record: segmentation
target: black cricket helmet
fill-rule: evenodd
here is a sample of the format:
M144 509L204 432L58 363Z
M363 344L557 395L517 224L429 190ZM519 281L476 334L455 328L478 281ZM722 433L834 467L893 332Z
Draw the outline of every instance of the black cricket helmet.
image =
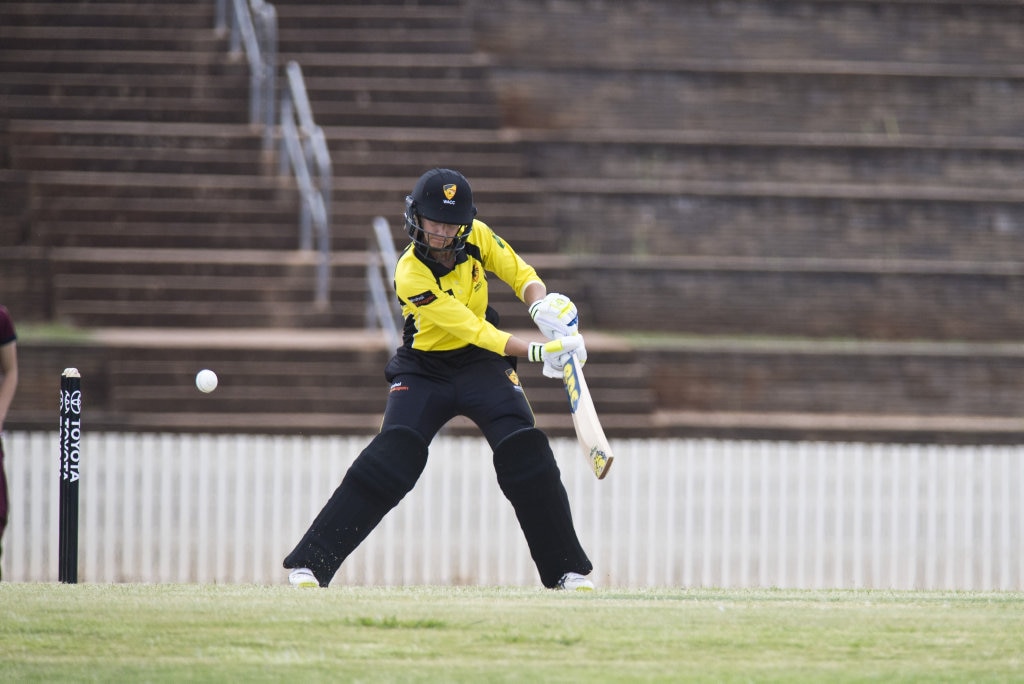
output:
M405 218L407 231L421 256L428 257L430 248L440 252L453 252L457 254L463 250L477 212L473 202L472 189L467 179L458 171L442 168L435 168L423 174L406 200ZM441 249L430 247L421 224L421 218L462 227L454 239Z

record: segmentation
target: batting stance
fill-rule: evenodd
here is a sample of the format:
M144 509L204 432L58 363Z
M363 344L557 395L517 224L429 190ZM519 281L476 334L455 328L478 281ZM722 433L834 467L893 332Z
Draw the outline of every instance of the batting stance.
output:
M477 216L470 185L459 171L437 168L423 174L406 200L405 223L411 241L397 263L394 285L404 313L403 343L387 364L384 375L391 384L380 431L353 462L342 481L284 563L293 586L328 586L341 564L413 487L426 466L429 444L443 425L458 414L468 417L480 428L493 451L493 462L500 490L511 501L544 587L590 591L592 566L577 537L566 492L547 436L535 426L534 415L516 374L516 356L543 363L545 376L558 378L571 351L584 361L587 353L578 331L576 307L566 296L548 292L535 270ZM532 318L551 339L544 342L528 341L499 329L496 312L488 306L488 271L504 281L529 308Z

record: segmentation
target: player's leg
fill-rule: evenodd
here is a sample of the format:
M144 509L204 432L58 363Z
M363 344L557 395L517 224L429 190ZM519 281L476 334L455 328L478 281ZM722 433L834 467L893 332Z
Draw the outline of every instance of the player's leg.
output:
M394 427L380 432L353 462L342 481L296 547L284 560L284 568L309 568L321 587L326 587L347 557L414 486L425 466L427 459L427 443L419 433L408 428Z
M284 560L285 568L310 569L320 586L327 586L345 559L400 500L412 489L426 464L428 445L440 427L452 417L454 392L449 383L416 374L389 374L391 383L381 431L350 466L341 483L297 546ZM303 585L313 582L307 577L293 578L293 583Z
M9 508L8 489L4 465L4 454L2 437L0 437L0 557L2 557L2 547L3 535L7 524Z
M515 369L506 358L491 354L482 354L477 362L467 366L457 377L457 412L477 424L493 451L500 442L513 433L528 428L535 427L535 417Z
M500 488L513 507L544 586L556 589L567 573L589 574L593 567L578 539L574 526L567 494L560 478L560 473L546 435L538 429L530 427L513 433L500 442L494 450L494 466Z
M459 412L473 420L481 429L494 451L494 465L499 485L513 507L544 585L551 588L558 587L566 573L588 574L593 568L581 546L574 529L568 497L560 478L560 473L546 435L535 427L535 417L514 368L502 357L487 355L458 375ZM588 580L579 579L592 588Z

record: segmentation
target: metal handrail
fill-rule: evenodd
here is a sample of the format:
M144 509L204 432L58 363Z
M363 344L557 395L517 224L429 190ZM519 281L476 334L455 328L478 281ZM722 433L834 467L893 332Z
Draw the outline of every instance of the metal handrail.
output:
M299 250L313 250L315 233L318 259L314 300L320 309L329 305L331 255L330 222L332 168L324 132L314 123L311 108L299 65L293 61L287 65L288 87L281 93L281 101L279 173L283 176L292 171L300 194ZM264 0L215 0L215 30L222 35L230 29L230 54L237 58L243 48L250 67L250 122L263 128L262 141L264 153L271 153L274 147L276 102L277 20L276 9Z
M329 303L331 250L330 214L333 173L329 152L322 129L315 124L300 66L292 60L287 66L288 87L282 92L280 109L281 153L279 157L279 175L286 175L291 171L295 178L300 195L299 250L313 250L314 236L319 259L317 272L315 302L323 308Z
M367 263L367 279L371 301L367 304L366 321L368 329L381 328L391 349L397 348L401 342L400 331L402 327L402 312L394 291L393 280L398 257L394 245L389 223L384 217L378 216L373 221L373 228L376 240Z
M220 35L230 30L230 54L237 59L243 48L250 68L250 97L249 116L251 124L263 126L263 150L272 150L275 109L277 43L277 21L275 8L263 0L231 0L216 0L215 15L215 29Z

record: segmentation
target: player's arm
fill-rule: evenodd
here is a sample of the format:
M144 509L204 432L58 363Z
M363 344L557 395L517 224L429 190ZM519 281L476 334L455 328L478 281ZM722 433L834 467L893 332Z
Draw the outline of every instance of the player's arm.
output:
M528 283L524 288L522 300L530 306L544 299L547 294L546 287L542 281L535 280Z
M520 257L511 246L504 241L485 224L478 221L473 225L479 240L478 244L485 267L496 275L512 288L518 298L528 305L531 317L549 340L578 333L578 314L575 306L567 296L556 293L548 293L546 286L533 267Z
M542 342L524 339L498 329L490 323L476 316L463 304L446 292L439 290L433 282L426 278L408 278L399 288L399 297L413 308L421 326L439 329L470 344L504 355L524 357L533 362L544 362L544 375L551 377L561 377L561 371L570 353L575 352L581 356L586 354L582 336L575 335ZM418 291L418 287L427 287L422 291Z
M405 315L413 317L417 331L414 341L414 348L426 351L440 351L453 348L453 338L462 342L454 345L471 344L501 354L510 335L475 314L464 304L451 294L441 289L433 275L416 261L402 258L396 272L395 284L397 295L403 303Z
M18 382L18 371L16 342L12 341L0 346L0 374L2 378L0 382L0 432L2 432L7 413L13 400Z

